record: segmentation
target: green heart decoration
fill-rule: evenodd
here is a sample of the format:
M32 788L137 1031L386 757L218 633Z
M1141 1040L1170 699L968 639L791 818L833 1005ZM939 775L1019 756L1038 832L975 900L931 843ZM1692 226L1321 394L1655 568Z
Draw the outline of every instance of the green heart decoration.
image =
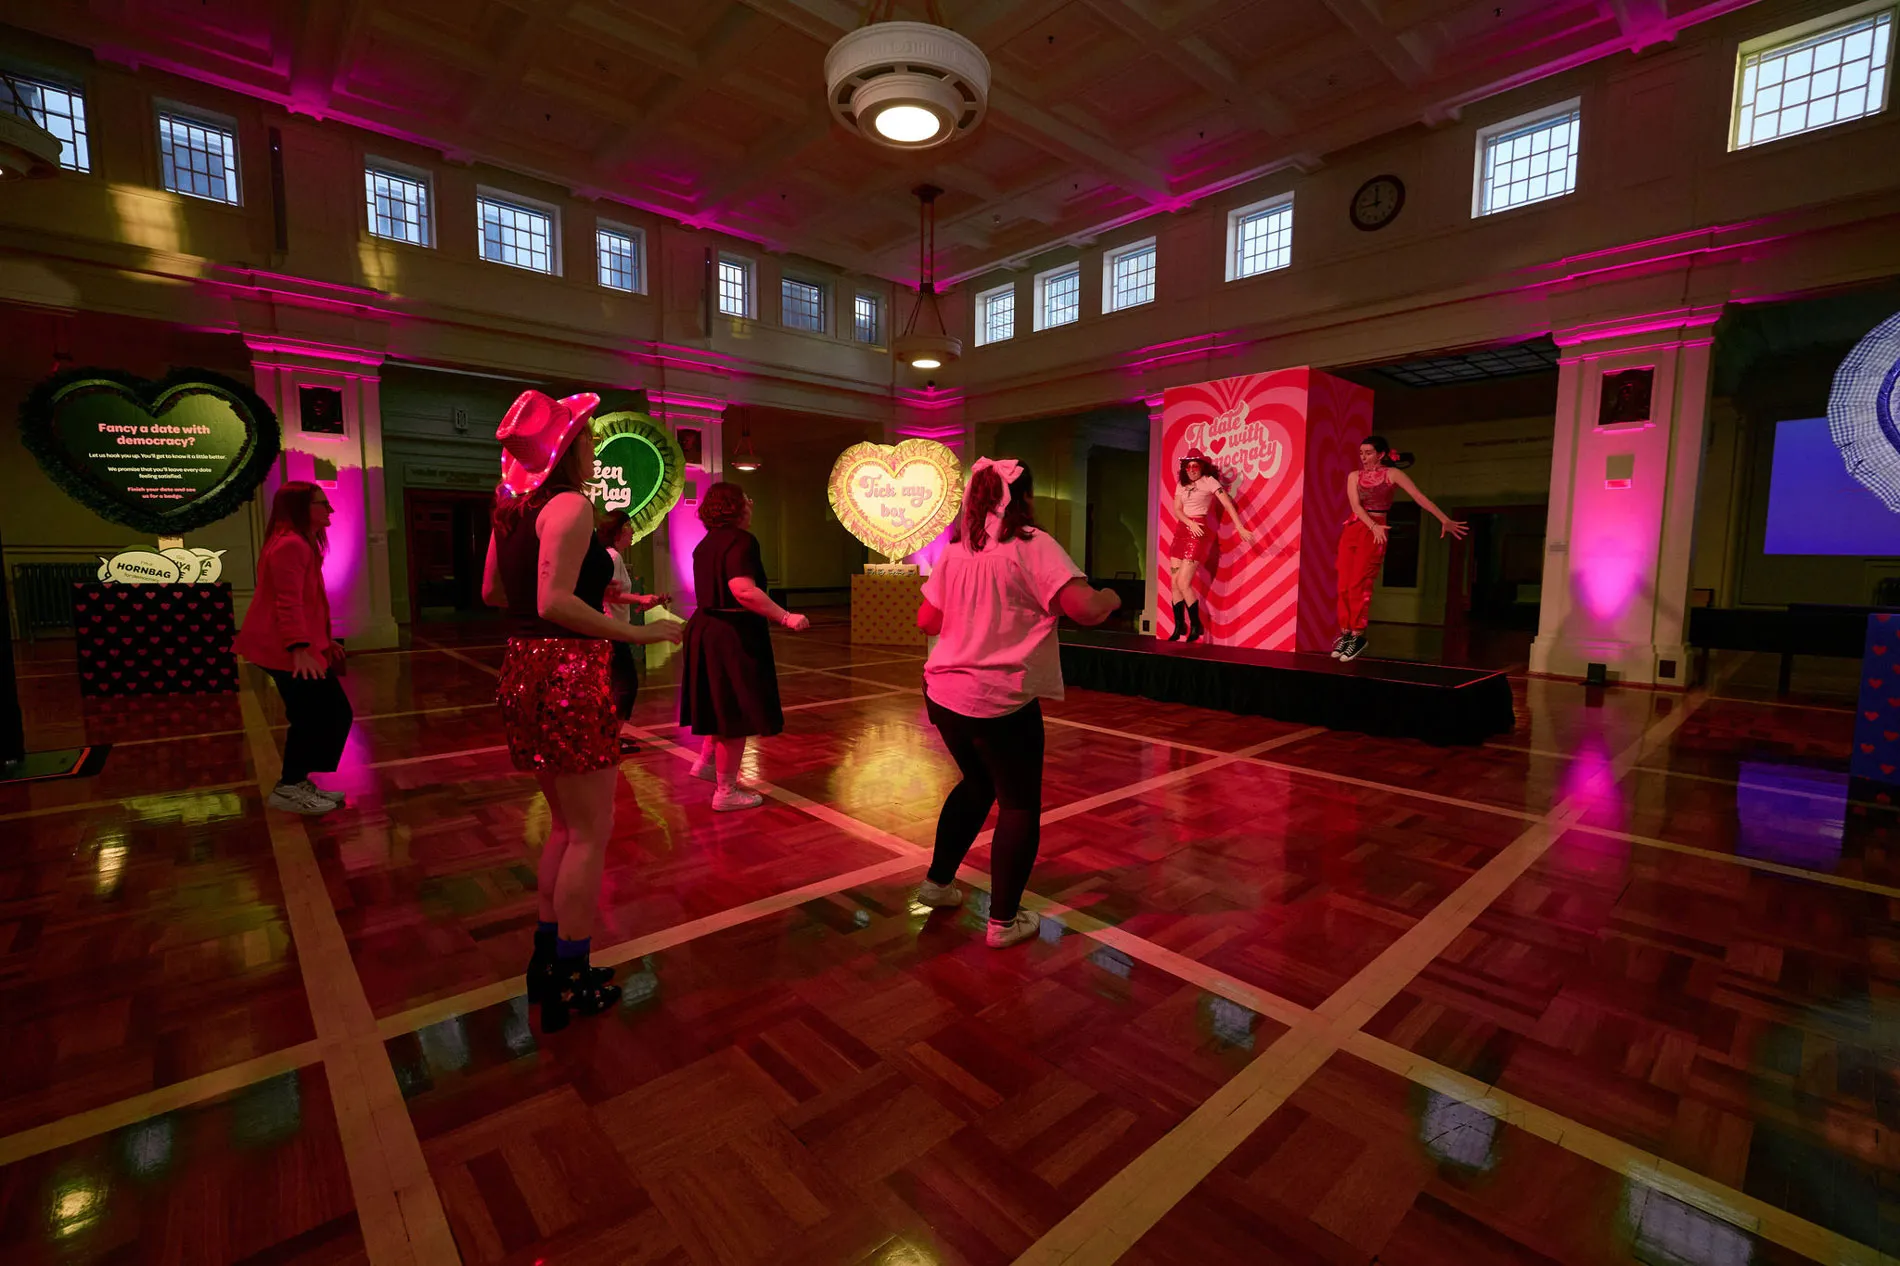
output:
M86 368L57 373L37 385L21 406L22 441L55 484L106 520L156 535L180 535L225 518L250 499L278 456L281 440L276 414L252 391L232 379L201 369L177 369L155 382L113 370Z
M591 423L595 445L595 470L584 490L600 512L626 511L635 541L651 533L680 500L684 486L685 459L674 435L644 412L620 411L594 416Z

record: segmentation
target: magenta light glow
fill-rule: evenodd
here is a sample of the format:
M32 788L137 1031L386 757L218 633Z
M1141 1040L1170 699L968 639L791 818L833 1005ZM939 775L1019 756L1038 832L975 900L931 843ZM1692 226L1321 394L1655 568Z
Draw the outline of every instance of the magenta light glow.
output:
M669 545L673 575L674 606L685 611L695 610L697 605L693 571L693 552L706 535L705 527L698 517L697 504L689 504L682 499L667 515Z

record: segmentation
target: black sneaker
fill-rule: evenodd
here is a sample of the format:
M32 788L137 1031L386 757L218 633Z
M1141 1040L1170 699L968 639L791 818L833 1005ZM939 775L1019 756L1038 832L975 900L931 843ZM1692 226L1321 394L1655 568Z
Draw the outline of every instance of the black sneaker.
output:
M1363 634L1355 634L1350 636L1339 654L1340 661L1345 662L1355 659L1367 649L1369 639Z
M1330 654L1333 658L1340 658L1352 637L1351 633L1341 633L1335 640L1331 647Z

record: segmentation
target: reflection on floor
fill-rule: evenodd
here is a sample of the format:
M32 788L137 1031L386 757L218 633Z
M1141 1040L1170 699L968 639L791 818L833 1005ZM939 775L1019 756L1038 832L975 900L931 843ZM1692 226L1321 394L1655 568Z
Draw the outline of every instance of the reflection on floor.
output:
M1899 811L1851 803L1844 780L1852 717L1827 666L1799 665L1794 701L1773 699L1773 660L1717 659L1714 691L1686 696L1518 679L1518 730L1486 748L1446 750L1084 693L1050 707L1045 839L1033 900L1051 914L1040 941L1000 954L982 946L986 848L971 855L969 908L933 914L910 900L953 769L922 715L914 653L848 645L836 624L779 643L788 730L751 751L746 775L770 794L759 811L714 816L675 743L672 658L655 653L636 717L650 737L625 763L598 943L627 988L617 1011L545 1039L520 998L547 807L508 765L491 699L502 647L487 624L418 627L400 651L357 656L346 681L360 720L337 783L354 802L319 821L264 813L260 792L284 733L274 693L88 708L77 698L69 645L42 642L19 656L33 744L118 743L101 778L0 788L0 1261L871 1263L1681 1263L1878 1262L1900 1253Z

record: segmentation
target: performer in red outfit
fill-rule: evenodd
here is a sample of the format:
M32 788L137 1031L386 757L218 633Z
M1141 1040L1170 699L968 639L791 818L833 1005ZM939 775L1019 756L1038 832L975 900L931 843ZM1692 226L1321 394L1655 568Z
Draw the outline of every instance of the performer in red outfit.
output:
M1256 535L1241 523L1238 509L1224 488L1212 461L1195 449L1181 461L1174 504L1177 520L1166 554L1175 626L1168 640L1198 641L1205 635L1200 616L1200 603L1194 596L1194 581L1202 565L1212 567L1219 557L1218 516L1214 510L1215 501L1235 523L1243 542L1251 546Z
M1411 464L1412 456L1392 450L1384 436L1370 435L1359 446L1359 469L1346 476L1348 499L1354 513L1341 534L1337 563L1339 635L1331 651L1334 658L1351 661L1366 650L1370 600L1383 563L1387 541L1387 520L1395 489L1406 491L1422 508L1441 522L1441 536L1464 537L1469 529L1463 522L1453 521L1425 496L1402 470Z

